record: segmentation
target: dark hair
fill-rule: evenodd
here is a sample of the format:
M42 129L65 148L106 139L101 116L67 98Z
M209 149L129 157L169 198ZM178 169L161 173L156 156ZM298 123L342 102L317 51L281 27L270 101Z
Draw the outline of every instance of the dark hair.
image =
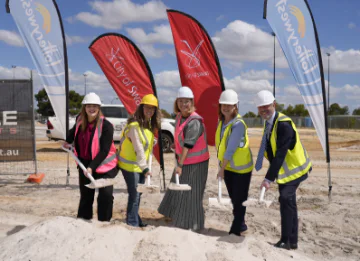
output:
M81 130L84 132L88 124L88 119L86 111L86 104L84 104L81 109L80 116L82 120L81 126ZM100 104L99 106L98 104L99 110L98 114L94 122L96 123L96 125L97 127L100 121L100 117L104 115L103 114L100 108Z
M221 111L221 104L219 104L218 107L218 111L219 119L220 121L224 121L224 116ZM234 105L235 107L235 109L231 116L234 118L238 113L238 108L236 104Z
M157 106L153 115L150 120L151 121L146 122L143 110L144 112L144 105L140 104L133 115L129 117L127 123L129 124L133 122L138 122L139 126L142 128L147 128L149 129L154 133L161 128L161 113L158 107Z

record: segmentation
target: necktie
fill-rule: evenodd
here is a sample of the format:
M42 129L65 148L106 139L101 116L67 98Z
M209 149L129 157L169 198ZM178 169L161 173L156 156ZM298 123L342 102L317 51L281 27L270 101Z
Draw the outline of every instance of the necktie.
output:
M266 121L265 126L265 128L262 139L258 154L257 161L256 159L255 167L256 171L259 171L262 167L262 166L264 155L265 150L266 146L267 137L269 129L270 124Z

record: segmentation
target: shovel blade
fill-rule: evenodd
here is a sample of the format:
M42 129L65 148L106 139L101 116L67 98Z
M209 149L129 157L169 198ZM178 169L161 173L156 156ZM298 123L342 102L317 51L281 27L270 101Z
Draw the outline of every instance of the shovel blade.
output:
M160 191L160 190L159 186L152 185L138 184L137 191L137 192L142 193L151 193L149 194L155 193L159 193Z
M191 186L190 186L187 184L178 184L171 182L169 186L167 187L171 190L182 191L187 191L191 190Z
M92 189L101 188L109 186L112 186L117 183L116 182L114 179L96 179L98 180L94 180L96 181L91 183L87 185L85 185L85 186Z
M262 200L251 198L249 198L249 199L243 202L243 206L248 207L256 207L265 208L269 208L269 207L272 203L272 201L266 200Z
M209 206L212 207L224 206L231 205L231 200L228 198L221 198L219 201L219 198L209 198Z

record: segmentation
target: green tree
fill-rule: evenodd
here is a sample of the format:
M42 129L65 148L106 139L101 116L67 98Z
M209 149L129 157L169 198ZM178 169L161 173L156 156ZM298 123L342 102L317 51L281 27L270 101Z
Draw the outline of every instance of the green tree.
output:
M281 111L288 116L293 116L293 112L294 108L292 105L288 105L288 106L285 110Z
M35 94L35 98L38 103L38 108L36 111L40 114L44 116L54 116L54 111L51 104L45 89L41 89L38 93L39 94ZM71 115L75 115L79 113L81 109L81 103L83 99L84 96L80 95L73 90L69 91L69 114Z
M277 112L282 112L284 109L285 105L284 104L280 104L276 103L276 107L275 108Z
M164 109L160 109L161 113L163 118L172 118L170 114Z
M243 115L244 118L254 118L258 116L254 113L250 111Z
M330 105L329 115L347 115L349 114L349 110L348 106L341 107L338 103L334 103Z
M46 89L42 89L37 93L39 94L35 94L35 98L38 103L38 108L36 111L43 116L54 116L54 112L47 94L45 90Z
M360 115L360 107L358 108L353 110L352 115Z
M291 116L309 116L309 113L305 107L304 104L299 104L295 105L295 106L293 110L293 115Z

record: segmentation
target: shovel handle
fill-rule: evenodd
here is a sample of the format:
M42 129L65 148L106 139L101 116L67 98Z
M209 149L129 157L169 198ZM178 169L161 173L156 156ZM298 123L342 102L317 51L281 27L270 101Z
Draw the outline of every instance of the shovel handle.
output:
M149 174L147 177L147 184L149 187L151 183L150 176Z
M265 192L266 188L264 187L262 187L260 195L259 201L263 201L264 199Z
M86 174L85 176L87 176L93 184L94 182L95 184L95 180L90 173L88 173L87 169L85 167L82 163L74 153L73 151L73 147L72 146L69 148L65 148L67 147L62 146L62 149L68 152L71 156L78 164L79 166Z
M176 181L176 185L180 185L179 178L179 176L176 172L175 179Z
M218 199L220 200L222 197L222 178L220 177L218 177Z

